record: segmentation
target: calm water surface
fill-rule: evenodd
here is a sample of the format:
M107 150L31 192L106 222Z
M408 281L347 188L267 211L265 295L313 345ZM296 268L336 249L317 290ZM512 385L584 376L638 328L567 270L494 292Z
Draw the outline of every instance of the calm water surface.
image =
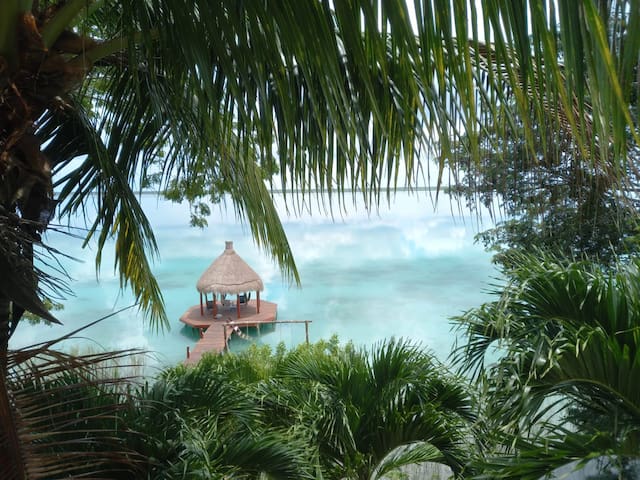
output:
M200 275L223 250L226 240L232 240L237 253L260 274L266 287L260 297L277 303L279 320L311 320L310 337L313 342L337 334L340 340L368 346L391 336L408 338L421 343L445 361L455 340L449 318L490 299L489 293L497 275L486 252L472 240L479 227L476 218L453 215L446 197L436 211L424 192L418 197L402 193L397 196L390 207L381 208L379 214L369 215L363 207L351 207L349 214L329 216L318 214L288 217L281 208L284 226L297 262L302 284L299 288L284 281L277 267L266 254L254 244L247 226L240 224L231 212L216 212L204 230L189 227L188 206L168 203L150 195L143 198L143 205L154 226L161 255L152 266L165 298L171 330L157 333L136 309L127 310L83 332L82 337L65 343L65 349L91 350L136 347L153 351L158 365L174 364L185 358L187 345L193 347L197 339L177 320L185 309L200 300L195 285ZM113 270L112 248L107 249L100 274L97 279L94 264L95 248L81 249L81 241L51 231L47 235L46 242L80 260L65 262L74 296L64 301L65 309L57 313L64 326L21 325L11 341L14 348L56 337L132 303L130 292L121 292ZM283 342L290 347L304 340L304 325L278 325L273 331L256 338L257 342L273 345ZM245 341L236 339L231 348L243 348Z

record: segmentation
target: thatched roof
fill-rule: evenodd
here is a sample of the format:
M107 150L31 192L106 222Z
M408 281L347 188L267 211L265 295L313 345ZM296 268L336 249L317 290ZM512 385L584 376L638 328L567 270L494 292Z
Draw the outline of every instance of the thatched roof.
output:
M221 255L217 258L212 263L201 276L196 285L197 290L201 293L210 293L233 294L255 291L262 291L264 288L262 280L256 272L237 254L233 248L233 242L227 240L225 249Z

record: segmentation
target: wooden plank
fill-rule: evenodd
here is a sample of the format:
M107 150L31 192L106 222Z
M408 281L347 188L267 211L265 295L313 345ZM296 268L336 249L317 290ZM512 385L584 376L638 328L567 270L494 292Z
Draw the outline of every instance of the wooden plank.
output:
M225 350L229 338L233 332L232 327L236 321L238 325L254 327L264 324L269 324L274 322L277 316L277 304L263 300L261 300L260 310L258 314L256 300L252 300L240 309L241 317L237 318L235 307L231 310L220 310L220 317L215 319L211 311L205 311L202 316L199 304L191 307L180 317L180 321L194 328L203 330L204 332L185 362L187 364L196 364L205 352L221 353ZM225 339L225 324L227 326Z

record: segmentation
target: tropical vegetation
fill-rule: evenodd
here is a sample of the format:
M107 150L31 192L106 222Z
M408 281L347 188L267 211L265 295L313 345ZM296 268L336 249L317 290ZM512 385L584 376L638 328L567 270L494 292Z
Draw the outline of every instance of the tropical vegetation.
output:
M153 401L145 413L136 420L136 430L144 433L144 445L139 452L146 457L160 460L153 468L153 478L182 478L182 471L201 478L222 475L235 478L262 472L273 478L373 479L383 477L405 465L433 461L449 467L459 479L469 458L468 442L472 440L474 419L470 395L463 383L422 349L405 341L391 339L367 350L350 345L340 346L335 339L311 345L302 345L290 351L280 348L273 354L268 347L254 348L232 355L209 355L193 367L180 366L164 371L154 385L145 390L144 399Z
M86 240L97 239L97 266L108 238L116 239L116 267L124 287L130 287L152 321L166 323L160 294L147 257L156 251L153 233L134 191L153 177L164 187L182 186L187 198L196 198L202 178L210 181L206 194L228 194L239 216L246 219L258 244L265 245L286 273L297 279L294 262L264 180L277 170L280 186L293 197L319 189L342 202L350 187L374 207L386 189L419 183L427 154L439 159L438 182L447 160L454 157L456 139L466 138L471 158L480 158L479 134L488 127L507 139L514 122L522 122L527 154L537 156L529 118L546 127L540 139L543 146L565 146L579 153L582 160L615 179L620 177L630 144L637 139L631 113L638 103L636 70L640 40L632 26L639 22L634 0L609 2L537 2L504 6L435 0L406 3L402 1L340 3L282 0L271 3L202 2L167 0L157 2L10 0L1 5L2 102L0 108L3 183L4 267L14 281L2 284L5 295L0 343L4 345L25 309L47 317L35 286L42 272L34 271L32 247L56 211L68 215L85 211L96 194L97 213L91 216Z
M526 117L519 117L502 131L492 127L483 130L478 139L479 155L469 155L470 138L462 137L458 149L459 156L451 163L453 179L450 192L462 199L471 211L487 209L496 221L495 227L478 234L478 240L496 253L494 259L499 263L508 258L511 250L540 248L571 258L581 259L588 258L603 264L614 264L637 250L638 232L638 174L637 165L640 152L632 140L619 174L613 177L607 168L600 168L574 146L571 128L560 128L554 142L548 142L547 128L558 129L557 125L544 122L530 113L525 113ZM621 53L627 41L633 37L629 29L634 19L636 6L626 2L599 2L602 24L614 58ZM639 86L637 79L630 82L629 111L633 123L637 125L637 103ZM577 54L560 40L557 45L557 56L563 59Z
M3 425L14 423L19 427L10 429L3 426L0 437L3 447L0 451L0 477L4 479L25 478L139 478L147 461L135 448L136 432L127 426L127 418L131 416L131 407L138 401L132 377L125 373L139 364L133 351L90 353L70 355L60 352L52 341L8 353L6 357L6 374L1 377L2 389L10 395L11 403L0 411ZM22 451L23 458L13 456L15 451Z
M461 442L473 436L465 391L442 384L421 352L390 342L369 356L352 350L309 358L299 351L269 377L291 402L304 402L298 413L317 430L293 422L291 404L255 404L256 388L270 388L266 379L228 392L217 377L198 370L169 373L149 388L94 372L109 356L81 358L50 353L51 342L21 352L9 352L8 341L27 311L56 323L41 297L60 298L66 287L41 267L53 253L42 241L56 215L84 215L89 225L83 241L96 243L96 268L100 266L105 246L114 239L116 272L155 326L167 326L162 297L149 263L158 248L136 192L149 185L194 203L196 224L207 211L207 202L229 197L238 216L249 224L256 242L267 249L289 279L300 280L269 190L281 187L290 206L308 205L309 193L324 192L332 204L345 209L351 195L361 195L368 207L376 207L395 187L420 185L431 158L436 159L438 187L462 157L480 163L487 149L509 159L500 143L511 141L515 132L528 166L537 162L559 167L576 161L588 182L577 182L579 193L604 185L606 193L625 190L639 141L636 123L639 102L640 6L637 0L454 2L447 0L333 2L316 0L220 1L188 0L6 0L0 3L0 467L5 478L104 477L139 475L141 450L157 470L144 470L148 476L320 476L374 477L409 459L443 461L460 477L466 460ZM571 458L599 457L622 462L634 455L636 432L633 391L635 345L634 271L602 273L598 268L546 259L539 264L516 258L508 273L513 282L499 302L465 318L471 334L464 367L476 367L481 353L500 336L507 351L494 369L477 368L486 391L477 424L487 429L479 465L492 475L529 478ZM385 362L408 355L417 359L385 370L389 374L425 374L414 383L388 376L389 385L375 384ZM243 411L212 403L213 415L198 423L217 389L222 399L237 397ZM207 387L186 408L180 381ZM277 428L264 422L264 408L276 409ZM383 423L393 438L370 434L374 425ZM147 445L140 435L151 437L158 426L159 441ZM601 413L617 412L613 426ZM293 377L307 388L290 388ZM283 433L293 449L282 449ZM367 423L361 413L376 410ZM604 384L606 371L618 376ZM383 405L363 393L375 392ZM294 460L310 453L312 462ZM258 469L246 470L250 458ZM150 415L147 400L158 409Z
M490 136L481 141L481 160L475 161L462 153L455 166L455 178L448 190L470 210L478 215L492 215L496 225L477 234L476 239L494 253L494 262L502 264L510 258L510 253L538 248L573 259L590 259L601 264L614 264L632 257L638 246L638 213L640 206L637 198L638 172L634 166L638 163L638 151L629 151L626 172L618 179L624 182L623 188L603 172L593 168L576 154L555 149L550 155L527 156L521 125L517 129L508 142L500 142ZM544 147L536 142L538 150Z
M457 320L465 338L455 357L462 370L469 373L483 392L481 417L486 440L480 469L485 478L539 479L560 467L575 462L577 468L594 459L599 459L606 469L613 468L624 478L639 465L640 401L636 380L640 371L640 306L639 299L640 279L637 260L610 271L592 262L563 260L546 255L512 254L508 280L497 300L468 312Z
M150 478L278 478L377 479L399 471L403 466L427 462L442 464L460 478L471 456L467 446L474 438L471 396L464 383L418 346L394 338L366 350L352 345L340 346L336 338L286 351L254 346L238 354L205 356L196 366L167 368L151 383L123 374L132 352L89 354L70 358L51 350L31 349L20 353L31 358L11 363L11 388L26 428L41 432L35 445L37 462L25 462L25 476L41 474L44 458L57 464L53 477ZM5 458L1 465L4 478L14 476L12 463ZM104 430L118 433L106 437Z

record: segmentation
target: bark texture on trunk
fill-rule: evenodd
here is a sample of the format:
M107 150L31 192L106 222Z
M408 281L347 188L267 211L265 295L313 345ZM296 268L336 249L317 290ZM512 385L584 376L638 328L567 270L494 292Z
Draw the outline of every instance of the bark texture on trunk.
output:
M11 302L7 299L0 298L0 415L0 478L10 480L22 480L27 478L23 452L23 444L20 440L19 433L18 416L7 381L7 364L9 333L9 328L11 317Z
M0 370L4 373L6 373L7 365L8 343L10 336L12 317L11 301L7 298L3 298L0 295Z

